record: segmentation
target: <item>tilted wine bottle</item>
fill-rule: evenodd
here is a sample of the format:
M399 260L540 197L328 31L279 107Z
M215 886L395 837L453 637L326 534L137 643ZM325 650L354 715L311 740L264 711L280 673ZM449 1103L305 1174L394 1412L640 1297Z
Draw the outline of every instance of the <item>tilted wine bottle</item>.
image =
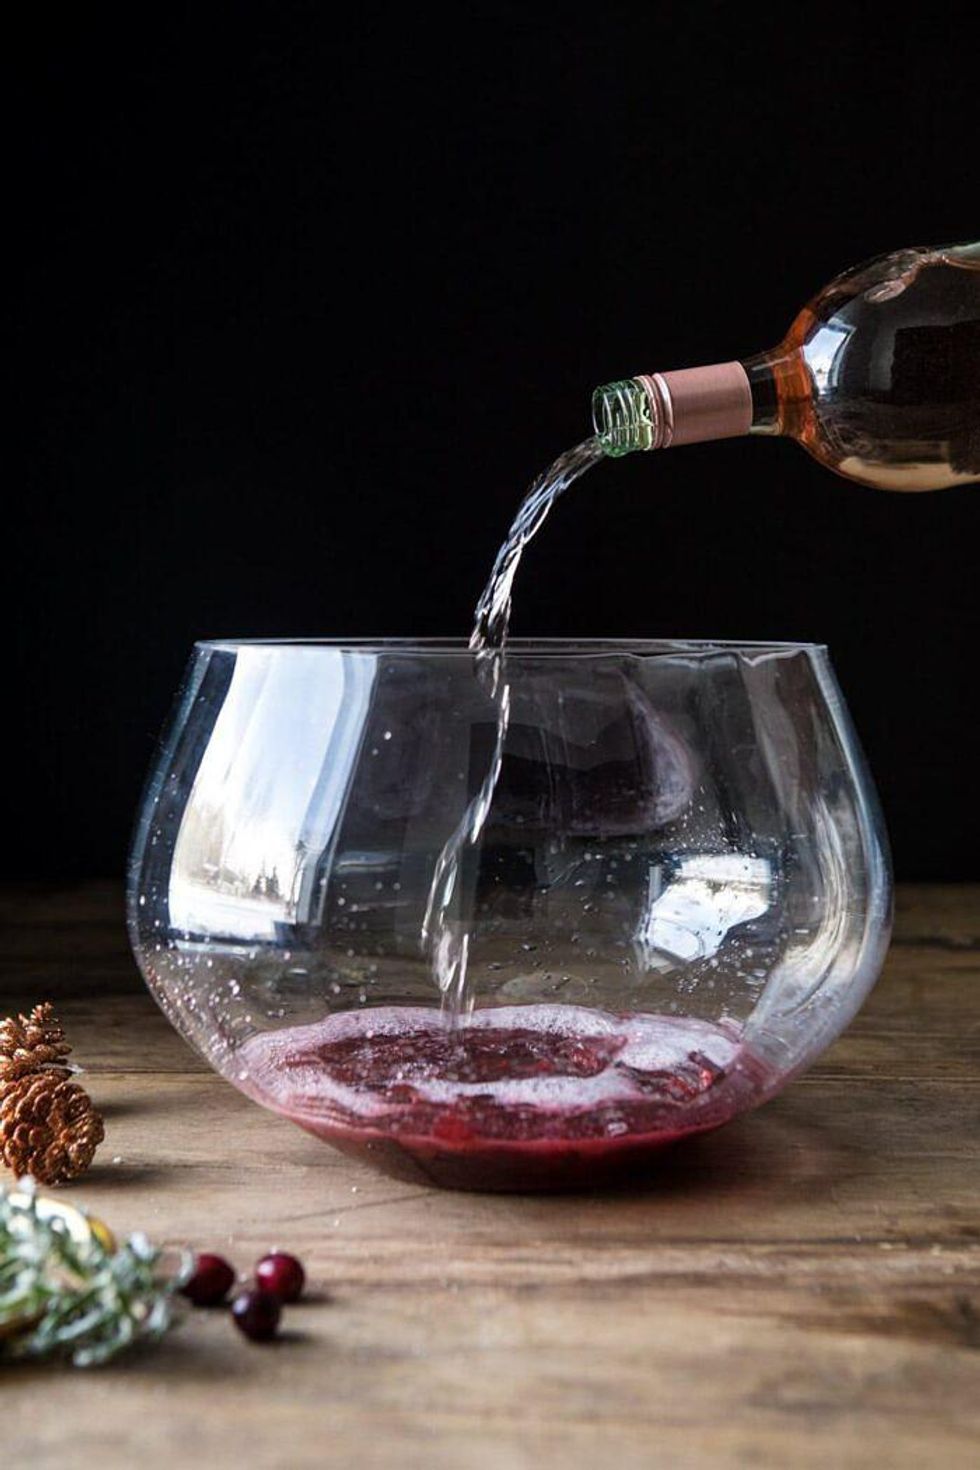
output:
M905 491L929 490L980 481L980 243L937 248L917 247L885 255L840 275L804 307L777 348L740 361L644 375L599 387L592 400L596 430L605 452L612 455L749 434L785 435L796 439L822 464L855 481L878 488Z

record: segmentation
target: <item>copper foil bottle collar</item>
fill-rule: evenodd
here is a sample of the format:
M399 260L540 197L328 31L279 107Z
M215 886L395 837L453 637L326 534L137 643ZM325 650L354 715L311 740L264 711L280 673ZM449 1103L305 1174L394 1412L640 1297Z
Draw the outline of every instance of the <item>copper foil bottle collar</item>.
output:
M661 424L659 442L650 447L664 447L727 438L748 433L752 422L752 396L748 378L740 362L732 362L642 376L638 379L657 406L655 411Z

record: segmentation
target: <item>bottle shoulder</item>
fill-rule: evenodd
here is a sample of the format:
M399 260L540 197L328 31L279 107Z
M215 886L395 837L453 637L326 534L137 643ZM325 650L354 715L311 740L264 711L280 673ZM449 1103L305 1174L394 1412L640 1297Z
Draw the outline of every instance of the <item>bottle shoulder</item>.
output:
M835 342L838 352L859 335L865 345L879 341L890 347L901 332L980 326L980 245L938 248L917 247L877 258L839 276L808 303L796 318L785 341L806 350L815 339L821 338L820 356L825 356L827 347Z
M836 279L798 314L780 350L793 369L784 375L788 429L824 462L868 483L913 489L980 479L980 270L976 247L909 248L864 264Z

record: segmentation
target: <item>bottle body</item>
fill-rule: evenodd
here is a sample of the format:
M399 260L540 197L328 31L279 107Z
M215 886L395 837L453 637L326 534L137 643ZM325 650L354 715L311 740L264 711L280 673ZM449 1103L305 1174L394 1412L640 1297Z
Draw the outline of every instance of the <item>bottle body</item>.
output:
M980 245L932 249L920 247L891 254L845 273L806 305L778 347L745 361L633 379L598 390L595 400L596 429L610 455L749 432L792 436L826 467L861 483L892 490L922 490L980 481Z

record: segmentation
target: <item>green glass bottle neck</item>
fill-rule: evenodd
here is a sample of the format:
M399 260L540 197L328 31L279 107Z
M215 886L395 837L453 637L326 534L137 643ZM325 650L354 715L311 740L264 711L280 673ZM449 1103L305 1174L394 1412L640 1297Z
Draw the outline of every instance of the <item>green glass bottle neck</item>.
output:
M650 450L655 447L656 429L650 397L643 383L637 377L601 385L594 391L592 401L593 421L595 432L605 454L611 457L620 457L633 452Z

